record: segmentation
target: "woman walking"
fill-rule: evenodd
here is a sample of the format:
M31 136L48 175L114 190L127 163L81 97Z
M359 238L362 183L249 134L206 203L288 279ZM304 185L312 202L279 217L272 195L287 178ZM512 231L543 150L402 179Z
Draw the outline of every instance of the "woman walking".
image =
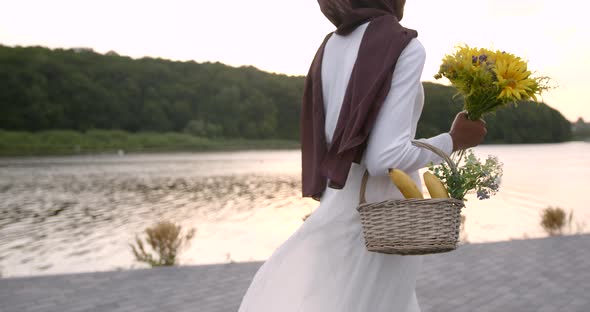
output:
M335 32L328 35L318 50L307 77L301 118L303 196L320 200L320 205L304 223L259 269L241 303L239 312L395 312L420 311L415 292L416 278L421 266L422 256L404 256L373 253L366 250L359 216L357 210L361 180L366 169L370 174L366 195L368 203L403 197L387 175L389 167L406 171L421 186L417 170L433 162L441 162L435 154L412 145L424 101L423 87L420 81L425 59L425 50L417 39L417 32L403 27L399 23L403 16L405 0L318 0L320 9L337 28ZM472 147L481 143L486 132L484 121L470 121L460 112L452 125L450 131L424 140L449 154L454 150Z

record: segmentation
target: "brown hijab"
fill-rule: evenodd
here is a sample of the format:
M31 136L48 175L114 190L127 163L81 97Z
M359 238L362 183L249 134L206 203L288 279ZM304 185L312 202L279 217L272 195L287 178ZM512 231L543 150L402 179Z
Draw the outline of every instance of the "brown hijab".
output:
M346 91L331 145L327 145L324 128L325 118L322 89L321 72L324 47L333 33L328 34L315 56L306 79L301 117L302 173L303 196L319 200L327 186L337 189L344 187L353 162L360 163L370 133L383 102L389 92L393 73L399 56L411 40L418 36L416 31L404 28L399 23L396 17L394 0L318 0L322 13L337 27L336 34L346 36L363 23L371 21L364 34Z

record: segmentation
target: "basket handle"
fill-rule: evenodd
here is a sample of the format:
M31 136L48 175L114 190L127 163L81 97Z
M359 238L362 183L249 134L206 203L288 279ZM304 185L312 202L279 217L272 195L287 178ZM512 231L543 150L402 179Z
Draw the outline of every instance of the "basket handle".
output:
M369 174L368 170L365 170L362 180L359 197L359 205L362 205L366 203L365 192L366 192L366 188L369 176Z
M414 146L426 149L436 154L442 158L446 162L447 162L454 174L457 170L457 166L444 151L434 146L424 142L416 140L413 140L412 143ZM359 205L366 204L366 188L369 176L368 170L365 170L362 180L359 197Z

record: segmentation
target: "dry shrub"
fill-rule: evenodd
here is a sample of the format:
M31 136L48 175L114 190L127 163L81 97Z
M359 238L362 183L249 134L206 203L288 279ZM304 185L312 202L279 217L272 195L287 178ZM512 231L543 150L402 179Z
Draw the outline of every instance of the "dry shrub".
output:
M151 227L146 229L145 232L147 236L146 243L151 247L151 252L147 251L143 241L138 237L135 238L136 245L130 244L133 253L137 261L148 263L151 267L164 266L172 266L177 264L177 257L183 248L187 247L190 241L194 237L195 229L190 229L185 235L181 235L182 227L171 222L166 221L162 221ZM151 253L154 252L157 257Z
M573 210L571 210L568 215L562 208L556 207L549 207L544 209L542 215L541 225L548 234L550 236L563 235L566 228L567 227L569 233L574 235L574 231L572 230L573 222ZM586 224L580 223L576 223L576 233L581 234Z

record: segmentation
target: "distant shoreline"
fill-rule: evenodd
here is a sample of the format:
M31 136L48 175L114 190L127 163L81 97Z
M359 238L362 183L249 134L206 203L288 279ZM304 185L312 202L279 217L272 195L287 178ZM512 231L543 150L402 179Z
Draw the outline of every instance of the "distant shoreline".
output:
M67 130L43 131L35 133L28 132L6 131L0 130L0 157L53 156L93 155L116 154L122 155L127 154L150 153L193 152L237 151L250 150L277 150L300 149L300 141L269 139L228 139L220 138L212 139L198 137L182 133L131 133L123 131L109 130L92 130L85 133Z
M133 133L115 130L93 130L85 132L80 132L68 130L58 130L35 132L6 131L0 130L0 157L68 156L83 155L114 155L137 154L178 153L266 150L287 150L300 149L300 142L293 140L265 139L235 139L217 138L213 139L198 137L189 134L172 132L168 133L159 133L147 132ZM552 144L572 142L590 142L590 138L575 138L568 142L510 144L501 142L489 142L484 145L518 145L541 144Z

